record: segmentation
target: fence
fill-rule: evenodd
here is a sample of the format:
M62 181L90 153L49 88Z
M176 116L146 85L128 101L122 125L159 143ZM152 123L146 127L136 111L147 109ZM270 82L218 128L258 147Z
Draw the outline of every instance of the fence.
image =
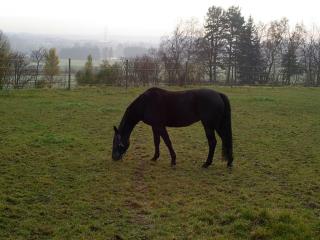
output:
M51 73L43 69L43 66L21 61L21 59L11 59L5 64L1 63L1 58L0 61L0 89L9 89L32 88L60 88L69 89L76 85L75 74L71 67L71 58L67 66L59 66L58 70Z
M270 72L265 69L254 67L245 67L237 68L231 65L230 69L224 69L218 68L210 72L209 68L200 62L186 62L183 64L169 64L157 62L147 62L131 60L125 60L114 66L109 66L110 72L104 75L99 75L99 71L94 74L90 77L85 78L84 84L111 84L128 87L130 86L151 85L179 85L208 84L231 85L308 85L307 83L312 83L310 80L310 75L303 68L299 69L298 73L287 73L285 69L279 67ZM313 83L309 85L316 85L320 83L320 76L313 75Z
M16 62L12 58L8 65L1 64L0 58L0 89L16 88L57 88L70 89L75 87L79 84L88 85L114 85L126 87L134 86L169 85L215 84L232 85L246 84L249 85L257 84L264 85L274 85L305 84L311 76L301 70L299 74L290 75L289 82L286 73L281 68L268 74L265 70L257 69L253 67L238 69L237 71L233 66L229 69L217 69L210 74L210 70L202 63L193 62L193 63L186 62L180 65L169 63L161 63L157 61L145 62L147 61L123 60L111 64L105 63L98 67L93 67L89 72L84 70L76 71L72 66L72 61L70 58L65 66L60 66L58 71L51 74L43 70L43 66L39 65ZM314 79L315 83L320 83L319 79ZM218 80L210 81L210 75L212 80L215 78Z

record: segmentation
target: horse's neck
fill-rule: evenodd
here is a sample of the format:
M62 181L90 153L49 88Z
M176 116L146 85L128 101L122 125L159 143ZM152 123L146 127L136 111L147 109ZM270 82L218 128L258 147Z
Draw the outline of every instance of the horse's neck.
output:
M133 104L129 106L124 115L121 121L119 128L119 130L122 136L128 139L129 139L130 135L137 123L141 120L138 112L139 108L137 108L136 104L133 103Z

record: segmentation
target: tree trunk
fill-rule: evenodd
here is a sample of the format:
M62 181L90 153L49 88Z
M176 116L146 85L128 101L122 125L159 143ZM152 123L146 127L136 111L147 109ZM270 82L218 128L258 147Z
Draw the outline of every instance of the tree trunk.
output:
M274 56L272 56L271 59L271 63L269 65L266 77L266 82L269 82L270 80L270 76L272 68L274 64Z
M216 54L214 54L213 63L213 82L216 83L217 79L217 58Z
M209 79L212 84L213 78L213 69L212 71L213 65L213 53L214 55L213 50L214 52L213 47L213 41L211 38L210 44L210 48L209 63L209 78L211 79Z

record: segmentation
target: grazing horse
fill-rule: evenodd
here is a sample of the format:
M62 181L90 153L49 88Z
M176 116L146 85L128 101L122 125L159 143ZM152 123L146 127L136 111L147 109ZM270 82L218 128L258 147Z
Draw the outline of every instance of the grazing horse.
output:
M231 118L231 110L229 101L226 95L209 89L204 89L181 91L174 92L165 90L158 88L150 88L135 99L126 110L118 128L114 127L115 135L114 133L112 158L115 160L120 160L129 147L130 141L129 142L130 135L138 121L142 121L152 127L155 150L152 160L156 160L160 157L159 146L161 136L169 150L171 157L171 165L176 165L176 155L167 131L165 127L183 127L188 126L196 122L201 121L204 128L207 139L208 139L209 151L207 159L203 166L205 168L209 167L212 162L217 141L215 135L216 130L222 141L222 154L227 163L227 167L232 167L233 157Z

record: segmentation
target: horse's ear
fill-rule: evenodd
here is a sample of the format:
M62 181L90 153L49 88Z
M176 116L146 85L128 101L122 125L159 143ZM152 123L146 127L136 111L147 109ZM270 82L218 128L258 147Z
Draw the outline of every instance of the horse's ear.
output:
M112 127L114 128L115 133L118 133L118 128L117 130L116 126Z

